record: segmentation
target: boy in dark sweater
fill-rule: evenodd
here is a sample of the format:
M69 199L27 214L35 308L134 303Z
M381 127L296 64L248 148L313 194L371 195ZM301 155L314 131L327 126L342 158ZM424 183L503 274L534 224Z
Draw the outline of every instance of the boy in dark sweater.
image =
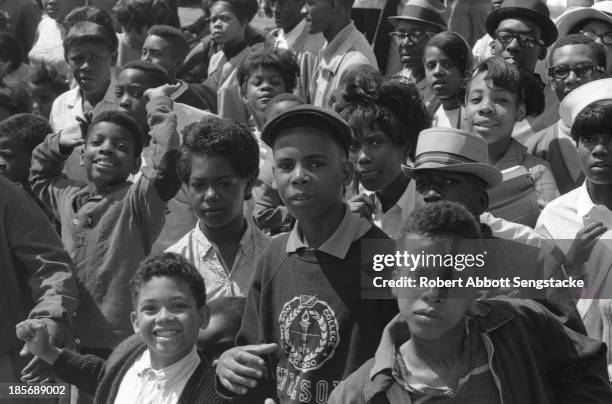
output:
M214 373L211 363L195 349L199 329L206 327L209 317L206 301L204 281L195 268L179 255L166 253L149 258L142 263L129 284L134 310L131 314L132 325L136 335L128 338L114 350L107 361L93 355L82 355L49 345L46 325L42 320L30 319L16 325L17 336L25 341L30 352L52 365L54 370L61 378L94 395L94 402L172 402L217 404L225 402L214 392Z
M302 105L286 111L271 119L264 128L262 138L274 151L274 175L280 197L297 221L293 231L273 239L258 261L237 341L238 347L229 350L222 355L217 366L218 389L245 396L245 402L262 403L265 398L276 396L279 403L306 403L325 402L332 389L376 351L376 344L387 319L397 311L390 300L362 300L360 292L360 268L362 271L361 243L365 240L389 240L381 230L351 211L343 201L343 188L351 182L352 172L348 157L350 128L336 113L314 106Z

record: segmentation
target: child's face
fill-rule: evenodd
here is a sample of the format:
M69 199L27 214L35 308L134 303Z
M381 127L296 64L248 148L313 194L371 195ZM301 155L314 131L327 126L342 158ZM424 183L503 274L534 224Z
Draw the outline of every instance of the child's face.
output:
M577 144L580 166L582 171L591 182L597 184L612 184L612 136L608 133L596 134L580 137Z
M445 201L457 202L463 205L473 214L479 215L487 209L488 205L488 199L486 194L484 181L472 175L465 173L442 170L419 170L415 177L415 182L417 191L423 198L426 203Z
M140 288L136 311L131 313L131 319L133 327L135 333L140 335L150 351L152 365L156 369L167 367L183 358L192 350L196 343L199 329L207 320L207 315L205 309L199 310L189 285L185 282L166 277L153 277Z
M66 55L67 62L68 62L73 76L76 80L81 90L86 94L98 94L105 91L110 80L111 68L114 62L113 54L111 54L105 45L93 43L78 43L73 45Z
M352 147L351 154L351 160L353 160L357 177L361 184L369 191L379 191L387 188L397 178L401 171L401 165L405 159L403 149L393 144L385 133L378 129L364 129L361 133L356 144Z
M436 47L426 47L424 55L424 59L425 75L428 85L432 90L435 96L440 100L444 100L457 97L461 90L462 82L462 73L445 52Z
M43 0L43 5L46 12L48 16L52 18L58 22L62 22L65 16L74 8L76 4L75 0Z
M31 157L31 153L22 145L10 137L0 137L0 174L5 176L12 181L17 182L28 182Z
M175 77L176 71L182 62L177 60L174 56L171 43L163 38L156 35L148 35L142 47L142 52L141 59L155 64L165 69L172 78Z
M517 97L514 93L499 87L494 86L490 80L485 80L486 72L482 72L475 75L470 82L466 105L466 114L468 129L469 130L479 134L490 144L510 138L515 122L522 120L525 116L525 108L524 104L517 104Z
M222 45L229 44L234 45L240 42L244 39L245 31L245 26L237 17L233 12L229 4L223 1L216 1L211 8L210 27L212 37L217 44Z
M48 119L49 117L53 102L58 95L51 84L47 83L42 83L36 84L30 83L29 87L32 98L32 112Z
M352 175L351 165L344 157L340 146L333 141L330 134L326 133L319 129L304 127L296 127L284 131L278 135L274 143L274 175L280 197L294 217L301 221L311 221L318 220L335 207L342 204L342 195L343 187L349 185Z
M117 78L115 93L120 109L131 115L143 128L147 127L146 99L143 97L144 91L152 87L148 76L141 70L128 68L123 70Z
M281 74L277 69L266 67L258 67L251 75L248 80L246 86L246 98L251 109L255 112L263 115L266 106L271 99L277 95L286 92L286 88L284 80Z
M474 289L465 287L448 288L407 287L393 289L393 294L396 295L401 317L407 322L411 335L425 340L435 340L446 335L450 331L456 329L465 319L466 313L472 302L474 295ZM410 277L419 281L421 277L432 279L445 276L441 269L424 267L412 272L408 270L400 270L400 275ZM418 234L409 234L405 237L410 241L412 251L417 254L424 250L431 249L438 240L430 239ZM450 270L455 277L457 273L453 270Z
M188 194L193 210L204 225L210 228L220 228L243 220L243 205L246 194L251 192L252 180L241 179L229 160L218 156L209 156L198 154L193 154L191 160L191 173L188 185Z
M140 157L134 157L135 150L133 134L123 127L111 122L99 122L90 128L81 157L81 164L85 167L89 181L100 186L106 186L116 184L125 181L130 173L136 173L140 167Z
M563 79L558 79L550 76L551 82L559 100L563 100L567 94L576 88L593 80L601 78L601 73L594 69L597 65L597 60L590 47L585 44L578 44L574 45L567 45L556 48L551 56L551 67L568 66L572 68L579 65L593 67L592 71L581 77L573 71L569 72L568 76Z
M301 10L304 4L304 0L274 0L271 4L272 13L275 23L278 28L286 29L291 28L298 24L302 19Z
M304 18L306 22L308 32L311 34L321 33L327 31L333 22L333 16L332 1L328 0L306 0L302 12L305 16Z

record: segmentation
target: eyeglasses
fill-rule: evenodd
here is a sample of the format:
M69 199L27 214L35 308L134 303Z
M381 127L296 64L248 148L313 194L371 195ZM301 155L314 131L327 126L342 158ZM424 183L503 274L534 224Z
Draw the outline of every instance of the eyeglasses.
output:
M602 43L608 45L612 45L612 32L607 32L602 34L598 34L597 32L590 30L582 30L578 33L586 36L594 41L598 39L600 39Z
M599 66L595 66L591 64L587 63L582 63L572 66L563 64L561 65L553 66L548 69L548 73L549 77L559 80L563 80L567 78L572 70L578 78L589 78L594 70L602 73L606 70Z
M537 45L543 46L544 42L538 39L534 36L530 34L518 34L510 32L504 31L497 31L495 34L496 39L503 45L507 46L516 38L521 46L528 48L533 48Z
M435 33L430 31L416 29L409 32L399 31L390 32L389 35L398 45L405 41L407 38L411 43L416 44L420 43L425 40L427 40L431 37L435 35Z

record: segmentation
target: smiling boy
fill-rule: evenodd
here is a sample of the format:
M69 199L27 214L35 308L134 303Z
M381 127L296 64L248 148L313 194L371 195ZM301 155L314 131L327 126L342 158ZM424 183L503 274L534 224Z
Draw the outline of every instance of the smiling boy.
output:
M130 315L135 335L125 340L112 353L107 361L92 355L83 355L49 346L46 326L39 320L27 320L17 325L17 334L34 354L53 366L53 370L64 380L76 385L82 389L94 395L95 402L146 402L219 404L225 401L216 396L214 389L214 373L211 363L197 351L195 346L199 330L208 324L209 312L206 302L204 281L193 266L175 254L163 254L146 259L140 266L130 282L130 292L133 304L133 310Z
M75 319L75 336L80 340L79 349L90 348L101 356L106 356L114 346L132 333L129 318L130 305L128 283L138 264L151 251L151 246L161 229L167 202L178 191L179 183L174 169L179 142L176 134L161 123L152 130L153 156L151 165L143 168L143 174L133 184L127 181L128 175L136 173L140 169L143 140L141 130L136 121L124 112L106 111L95 116L85 135L64 132L49 135L33 152L30 180L34 192L60 218L62 239L76 266L76 274L81 300ZM84 145L81 161L88 178L87 183L66 179L61 172L66 160L77 145ZM156 111L158 101L163 104L165 96L150 103L150 111Z

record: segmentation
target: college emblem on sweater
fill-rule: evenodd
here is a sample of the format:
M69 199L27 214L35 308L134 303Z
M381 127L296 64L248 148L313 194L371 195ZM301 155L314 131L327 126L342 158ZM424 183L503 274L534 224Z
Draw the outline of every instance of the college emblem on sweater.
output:
M317 369L324 363L333 356L335 349L339 342L338 323L335 313L325 301L319 299L315 296L302 295L295 297L284 305L279 317L281 340L282 347L289 356L289 361L295 368L304 372Z

